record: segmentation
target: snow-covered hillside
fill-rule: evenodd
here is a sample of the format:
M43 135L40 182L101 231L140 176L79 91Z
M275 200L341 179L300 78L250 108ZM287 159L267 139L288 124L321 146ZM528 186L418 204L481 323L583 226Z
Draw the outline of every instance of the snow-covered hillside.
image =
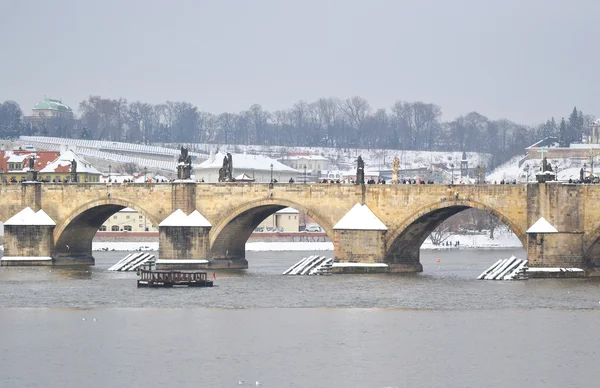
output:
M521 155L514 157L491 172L487 175L486 180L491 183L503 180L510 182L514 180L520 183L525 182L529 179L529 181L535 181L535 176L541 169L542 163L542 159L527 159L519 167L519 162L525 156ZM589 162L586 166L586 175L589 175L590 171L589 161L584 158L554 158L548 160L555 172L557 172L557 180L561 181L578 180L580 176L580 169L584 167L584 163ZM600 168L598 166L595 171L596 176L600 172Z
M322 155L329 159L334 169L346 170L356 165L356 158L361 155L365 163L365 169L390 169L394 156L398 157L400 161L400 169L410 169L424 167L429 167L436 164L442 164L449 167L450 164L454 164L456 170L460 170L460 162L462 158L462 152L407 151L390 149L365 149L343 148L307 147L266 146L248 145L225 145L203 144L191 144L190 149L202 152L214 152L218 150L222 152L257 154L261 154L280 160L288 156L299 155ZM468 152L466 156L470 167L489 164L491 154Z
M196 158L194 162L198 164L202 161L204 156L218 151L236 154L244 153L268 156L275 159L280 160L290 156L307 155L322 155L330 160L330 170L338 170L347 171L355 168L356 160L359 155L364 159L366 170L376 171L382 169L391 169L391 164L396 155L400 161L400 169L413 169L438 165L444 165L449 171L453 163L455 171L459 171L463 152L447 152L407 151L391 149L365 149L343 148L242 145L194 144L185 144ZM142 145L129 143L90 141L78 139L34 137L28 137L22 136L20 141L23 146L32 145L41 149L59 149L61 145L75 146L78 153L96 161L131 163L146 167L155 171L176 171L176 157L179 153L180 144L170 144ZM490 154L467 152L466 156L469 166L488 165L491 158ZM156 155L172 155L172 160L157 159Z

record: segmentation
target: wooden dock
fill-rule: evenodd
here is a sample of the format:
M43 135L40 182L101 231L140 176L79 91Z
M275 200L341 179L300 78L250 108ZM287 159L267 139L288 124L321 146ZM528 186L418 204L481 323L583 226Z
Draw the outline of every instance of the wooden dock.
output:
M213 287L213 281L209 280L206 272L190 271L151 270L144 269L140 269L138 274L137 286L138 288L143 287L154 288L163 287L167 288L174 287Z

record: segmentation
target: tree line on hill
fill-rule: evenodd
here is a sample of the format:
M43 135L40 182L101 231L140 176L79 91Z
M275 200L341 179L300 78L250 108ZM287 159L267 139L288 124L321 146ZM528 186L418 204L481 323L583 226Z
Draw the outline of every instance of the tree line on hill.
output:
M365 98L357 96L345 99L323 98L313 102L300 101L288 109L269 112L257 104L242 112L214 114L202 111L191 103L167 101L163 104L151 104L138 101L130 102L123 98L114 99L91 96L79 104L79 117L70 123L63 119L51 120L29 120L25 126L21 107L11 100L0 104L0 138L8 138L20 135L36 135L147 143L199 143L353 148L383 148L408 150L480 152L491 154L493 167L522 152L524 148L547 136L557 136L563 146L580 141L588 133L592 117L574 108L567 120L563 119L558 123L552 118L537 126L526 126L506 119L492 120L477 112L471 112L449 121L442 121L442 108L432 103L396 101L389 109L373 109Z

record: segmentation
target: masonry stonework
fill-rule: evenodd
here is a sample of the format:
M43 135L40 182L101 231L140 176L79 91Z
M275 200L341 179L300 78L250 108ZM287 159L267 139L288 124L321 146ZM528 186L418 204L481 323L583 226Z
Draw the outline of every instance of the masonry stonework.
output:
M52 238L54 226L30 225L6 225L4 228L4 255L2 263L3 266L12 266L16 265L23 266L51 265L53 261L43 260L52 256L53 252L53 238ZM5 259L18 257L23 259L17 260L14 259L8 260Z
M245 268L245 243L252 232L266 216L288 206L303 212L315 220L334 241L336 260L356 260L360 262L385 262L394 270L420 271L419 247L430 231L450 216L468 208L476 208L494 213L512 229L528 251L532 266L571 266L600 267L600 185L571 185L552 182L543 184L503 185L356 185L322 184L280 184L232 183L209 184L181 183L105 184L101 183L0 185L0 220L5 221L28 206L35 210L43 209L57 224L51 236L45 238L45 244L51 244L53 258L78 262L92 257L91 243L96 231L108 217L124 207L134 208L156 225L179 208L186 213L197 210L214 226L191 246L193 256L202 256L204 251L211 265ZM387 227L387 232L375 235L334 233L333 226L357 203L365 204ZM555 237L544 236L543 242L535 236L527 236L526 230L542 216L560 231ZM174 242L178 237L165 235L161 241L161 251L174 257L185 256L182 250L175 252Z

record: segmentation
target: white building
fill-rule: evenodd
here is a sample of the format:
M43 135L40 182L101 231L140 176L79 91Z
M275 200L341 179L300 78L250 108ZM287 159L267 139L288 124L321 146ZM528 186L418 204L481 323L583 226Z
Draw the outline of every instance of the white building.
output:
M244 174L258 183L270 183L271 176L280 183L287 183L292 177L296 182L298 179L298 171L275 160L261 155L232 154L232 161L233 167L232 176L235 177ZM219 171L223 166L223 162L225 154L218 152L202 163L194 166L195 176L196 180L212 183L218 182L219 175Z
M283 209L282 209L271 215L261 222L255 231L264 232L276 231L281 232L299 232L299 210L288 207Z
M297 155L293 156L289 156L280 160L280 162L299 171L304 171L305 167L308 174L317 171L329 170L329 159L323 156L319 155Z
M104 223L100 228L99 231L104 232L158 232L158 229L142 215L133 209L129 208L125 208L114 214L108 219Z

